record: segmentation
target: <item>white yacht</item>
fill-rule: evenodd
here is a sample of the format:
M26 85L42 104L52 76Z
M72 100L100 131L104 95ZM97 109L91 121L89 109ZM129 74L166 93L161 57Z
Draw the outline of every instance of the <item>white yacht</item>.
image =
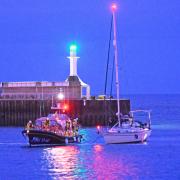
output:
M112 128L106 130L102 133L104 138L105 142L109 144L110 143L130 143L143 142L147 140L151 133L151 122L150 111L148 110L137 110L135 111L131 111L129 116L125 116L120 118L120 122L119 120ZM143 121L136 120L134 117L134 113L144 113L148 114L148 118L147 120L142 122Z
M113 23L114 37L113 41L114 51L115 65L116 85L117 105L118 112L117 113L117 121L112 128L108 129L105 130L107 131L103 131L102 134L106 143L130 143L143 142L147 140L151 133L151 128L150 111L148 110L140 110L132 111L128 114L130 115L122 116L121 114L120 107L120 103L119 98L120 100L119 86L118 67L118 54L116 29L116 20L115 13L117 8L115 4L113 4L112 7L112 13L113 19L112 17ZM148 113L148 117L147 122L142 122L134 118L134 113Z

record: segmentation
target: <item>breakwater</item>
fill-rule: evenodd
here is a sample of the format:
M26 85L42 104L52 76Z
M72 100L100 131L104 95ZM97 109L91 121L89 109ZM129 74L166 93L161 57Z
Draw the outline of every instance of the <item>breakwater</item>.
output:
M26 125L29 120L35 121L34 120L39 117L46 116L51 112L52 103L51 100L0 100L0 126L22 126ZM82 126L94 126L98 124L101 125L105 125L107 121L111 117L115 116L115 115L117 111L117 101L115 100L69 100L63 102L68 105L67 114L71 117L73 118L78 117L79 121ZM121 109L121 113L124 114L128 114L130 110L130 101L128 100L120 100Z

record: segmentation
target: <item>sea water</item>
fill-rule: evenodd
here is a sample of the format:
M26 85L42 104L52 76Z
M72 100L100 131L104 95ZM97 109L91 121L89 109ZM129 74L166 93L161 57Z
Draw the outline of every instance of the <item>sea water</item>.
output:
M134 96L128 96L131 100L131 109L152 109L152 134L146 143L134 144L116 144L106 145L102 137L98 135L95 128L87 128L81 129L81 133L84 135L84 139L81 144L61 146L51 147L36 147L30 148L21 133L22 129L21 127L0 127L0 180L13 179L21 180L28 179L61 179L105 179L109 180L120 179L158 179L162 180L180 179L180 95L138 95Z

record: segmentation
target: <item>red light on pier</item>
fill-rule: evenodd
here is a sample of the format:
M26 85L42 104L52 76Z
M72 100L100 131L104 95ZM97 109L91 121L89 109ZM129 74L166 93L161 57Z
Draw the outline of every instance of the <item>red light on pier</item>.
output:
M69 109L68 105L64 104L63 108L64 110L68 110Z
M98 125L96 126L97 130L98 135L100 132L100 126Z

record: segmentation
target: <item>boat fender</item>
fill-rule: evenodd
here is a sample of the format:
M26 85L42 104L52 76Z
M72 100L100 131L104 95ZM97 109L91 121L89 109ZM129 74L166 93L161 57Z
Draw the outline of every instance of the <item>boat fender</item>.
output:
M77 138L77 142L81 143L79 142L81 142L81 137L79 135Z
M76 142L76 137L73 137L74 142Z
M65 138L65 144L68 144L68 138Z

